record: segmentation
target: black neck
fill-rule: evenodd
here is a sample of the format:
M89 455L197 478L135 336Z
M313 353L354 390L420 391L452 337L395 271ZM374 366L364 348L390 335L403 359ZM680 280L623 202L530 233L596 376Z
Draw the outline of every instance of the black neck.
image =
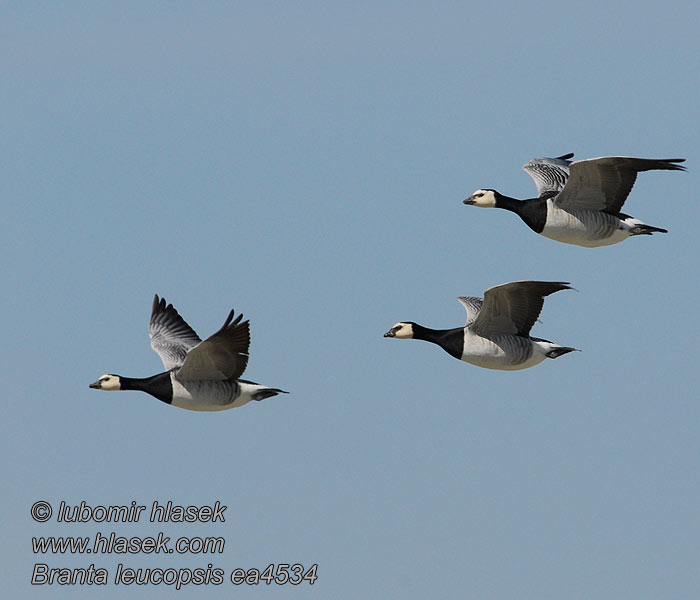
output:
M515 213L535 232L540 233L543 229L546 222L546 198L542 197L524 200L520 200L505 196L495 191L496 207L505 209Z
M120 376L120 390L130 390L143 391L168 404L172 403L172 386L170 378L170 372L166 372L145 378L131 378Z
M455 358L461 359L463 350L463 339L464 329L460 328L441 330L437 330L425 327L417 324L412 324L413 338L430 342L439 346Z

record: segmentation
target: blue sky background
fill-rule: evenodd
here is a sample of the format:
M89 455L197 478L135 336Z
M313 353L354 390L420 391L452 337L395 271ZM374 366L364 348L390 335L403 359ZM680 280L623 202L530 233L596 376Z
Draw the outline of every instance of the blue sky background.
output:
M107 567L173 567L263 568L270 563L319 563L315 586L190 586L178 592L182 598L361 598L682 599L695 597L700 581L698 350L698 185L700 10L693 2L592 3L485 4L393 2L327 3L5 3L0 11L3 322L3 587L15 598L162 598L175 592L170 586L33 587L28 584L35 561L55 567ZM533 157L568 153L581 158L608 155L687 158L688 173L641 173L625 211L671 232L592 250L559 244L533 234L511 213L465 207L461 200L481 186L519 197L533 195L535 187L520 166ZM105 371L143 377L162 370L146 332L155 292L166 297L203 338L219 328L231 307L251 320L252 346L246 377L292 393L212 415L178 410L140 393L102 394L86 387ZM458 362L430 344L382 339L382 334L399 319L447 329L464 323L457 295L480 295L490 286L517 279L568 280L578 289L550 297L532 333L583 350L520 373L489 371ZM36 500L103 505L173 501L183 505L227 504L225 524L38 524L30 519L29 508ZM32 535L93 535L98 531L121 535L224 536L227 546L221 555L32 555Z

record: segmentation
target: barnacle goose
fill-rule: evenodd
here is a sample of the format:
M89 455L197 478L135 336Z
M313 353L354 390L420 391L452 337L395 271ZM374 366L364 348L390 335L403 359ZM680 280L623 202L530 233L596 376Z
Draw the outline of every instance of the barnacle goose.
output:
M536 158L522 167L532 177L537 187L539 197L525 200L507 197L492 189L479 189L463 202L468 205L503 208L516 213L535 232L556 241L588 247L596 247L614 244L634 235L650 235L656 232L667 233L666 229L650 226L635 218L620 212L634 184L639 172L653 170L686 170L684 166L678 165L683 159L650 159L626 157L604 157L573 161L573 153L554 158Z
M567 282L518 281L503 284L486 290L483 299L467 296L457 298L467 312L466 326L444 330L431 329L412 322L398 322L383 337L425 340L438 345L453 357L480 367L502 370L519 370L535 366L547 358L555 358L577 349L559 345L543 339L530 337L530 330L540 314L545 297L560 290L571 289Z
M174 307L156 294L154 298L149 328L151 346L161 359L166 371L146 378L132 378L106 373L88 387L105 390L136 390L143 391L168 404L195 411L217 411L241 406L252 400L259 401L286 391L239 379L247 366L250 340L249 321L242 321L241 313L234 319L234 311L231 310L221 329L203 341L179 314Z

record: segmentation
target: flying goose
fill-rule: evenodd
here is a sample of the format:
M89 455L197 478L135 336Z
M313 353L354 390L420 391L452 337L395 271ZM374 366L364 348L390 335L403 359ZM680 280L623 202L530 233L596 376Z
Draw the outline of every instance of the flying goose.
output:
M477 297L463 296L457 299L465 308L467 315L466 326L444 330L431 329L412 322L398 322L383 337L425 340L438 345L453 357L480 367L503 370L518 370L528 368L538 364L546 358L555 358L577 349L558 345L544 339L529 337L530 330L540 314L546 296L564 289L571 289L567 282L518 281L503 284L486 290L483 300Z
M252 400L259 401L286 391L239 379L247 366L250 340L249 321L242 321L241 313L235 318L232 309L221 328L203 342L179 314L174 307L156 294L153 301L149 332L152 348L161 358L166 371L146 378L130 378L106 373L88 387L105 390L136 390L143 391L168 404L195 411L217 411L241 406Z
M684 166L678 165L683 159L650 159L626 157L605 157L571 161L573 153L554 158L537 158L525 164L522 168L532 177L537 187L539 197L525 200L507 197L492 189L479 189L463 202L468 205L503 208L516 213L533 231L556 241L588 247L596 247L614 244L634 235L650 235L656 232L667 233L666 229L650 226L635 218L620 212L634 184L639 172L653 170L686 170Z

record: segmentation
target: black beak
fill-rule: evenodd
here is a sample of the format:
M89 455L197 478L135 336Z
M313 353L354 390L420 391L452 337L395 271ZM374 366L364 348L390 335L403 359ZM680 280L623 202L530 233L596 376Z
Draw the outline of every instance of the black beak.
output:
M390 338L395 337L395 333L397 329L396 326L385 333L384 335L385 339L386 337Z
M463 203L466 205L471 205L475 204L475 202L472 195L470 197L464 200Z
M96 389L100 389L100 385L99 381L96 381L96 382L89 384L89 388Z

